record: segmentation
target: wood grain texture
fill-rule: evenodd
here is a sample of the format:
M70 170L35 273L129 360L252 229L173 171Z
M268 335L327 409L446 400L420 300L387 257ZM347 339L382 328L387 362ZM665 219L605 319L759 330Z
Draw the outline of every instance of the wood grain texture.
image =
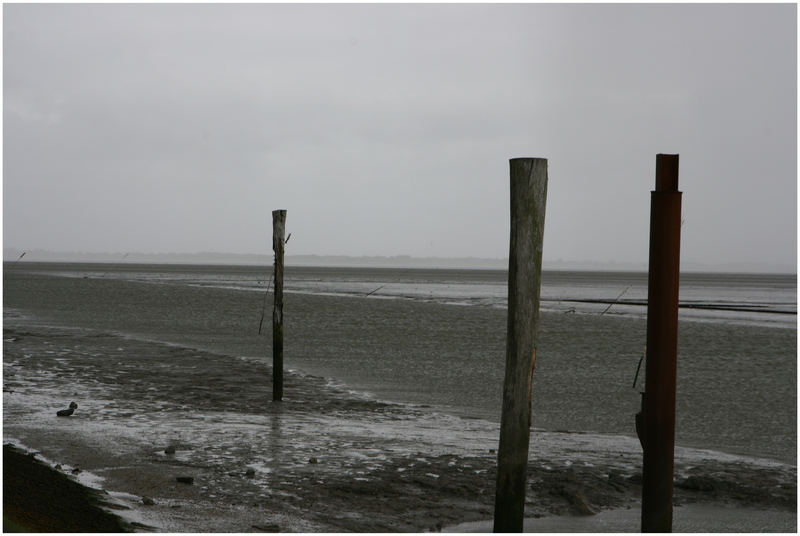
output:
M273 319L273 401L281 401L283 394L283 327L284 323L283 310L283 296L285 228L286 210L276 210L272 212L273 222L273 250L275 255L274 268L274 296Z
M528 452L530 439L532 384L538 334L541 267L547 187L547 160L539 158L519 158L510 160L510 216L511 220L510 237L506 366L504 384L495 504L494 532L521 532L523 522Z

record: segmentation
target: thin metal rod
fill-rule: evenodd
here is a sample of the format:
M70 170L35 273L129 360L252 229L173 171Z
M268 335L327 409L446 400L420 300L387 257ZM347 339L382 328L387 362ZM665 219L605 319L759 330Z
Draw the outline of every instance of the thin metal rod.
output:
M613 305L617 303L620 299L627 291L630 287L631 286L628 286L617 296L615 300L608 305L600 314L600 316L604 315Z
M264 299L262 306L262 311L260 320L259 325L258 333L260 336L262 329L263 321L265 316L265 312L267 303L267 299L271 285L273 275L271 275L265 292Z

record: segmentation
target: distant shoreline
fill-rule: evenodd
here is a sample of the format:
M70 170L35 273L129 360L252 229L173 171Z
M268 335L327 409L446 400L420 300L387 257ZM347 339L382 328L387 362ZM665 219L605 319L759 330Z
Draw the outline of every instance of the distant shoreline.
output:
M57 252L41 250L22 250L6 247L3 252L3 264L38 262L47 263L78 263L114 265L119 264L212 265L239 266L272 266L273 258L272 254L236 254L205 252L191 254L175 253L101 253ZM507 270L508 258L453 257L416 257L405 255L385 256L303 255L286 254L286 266L346 268L442 269L466 269ZM731 273L756 274L797 275L796 267L786 265L763 263L746 263L706 264L683 261L680 270L685 273ZM647 263L619 262L606 263L587 261L549 261L545 259L542 267L546 271L642 272L648 272Z

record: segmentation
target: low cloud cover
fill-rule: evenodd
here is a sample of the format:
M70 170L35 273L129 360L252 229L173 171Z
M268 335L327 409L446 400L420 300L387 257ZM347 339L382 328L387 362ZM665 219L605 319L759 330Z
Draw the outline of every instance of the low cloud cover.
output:
M471 5L146 4L130 5L11 4L4 6L4 131L3 237L6 248L87 251L269 253L271 248L271 209L285 208L294 254L504 257L508 252L508 158L523 156L548 157L550 170L544 260L647 262L649 191L653 188L655 153L680 153L684 197L683 260L702 263L758 263L796 266L797 156L796 5L775 5Z

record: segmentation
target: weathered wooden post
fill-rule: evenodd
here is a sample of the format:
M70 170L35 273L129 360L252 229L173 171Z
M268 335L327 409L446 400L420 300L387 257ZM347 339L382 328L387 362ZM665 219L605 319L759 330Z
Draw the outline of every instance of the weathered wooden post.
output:
M643 476L641 532L671 532L674 467L674 439L676 387L681 203L682 193L678 191L679 155L658 154L656 162L656 188L651 194L651 205L645 386L642 415Z
M274 210L272 214L273 220L273 248L275 256L274 265L274 297L273 320L273 401L281 401L283 393L283 288L285 229L286 210Z
M508 313L506 363L499 447L494 519L494 532L522 532L523 525L527 464L530 439L532 382L535 364L539 315L541 265L547 185L547 160L542 158L516 158L510 160L510 243L508 285Z

